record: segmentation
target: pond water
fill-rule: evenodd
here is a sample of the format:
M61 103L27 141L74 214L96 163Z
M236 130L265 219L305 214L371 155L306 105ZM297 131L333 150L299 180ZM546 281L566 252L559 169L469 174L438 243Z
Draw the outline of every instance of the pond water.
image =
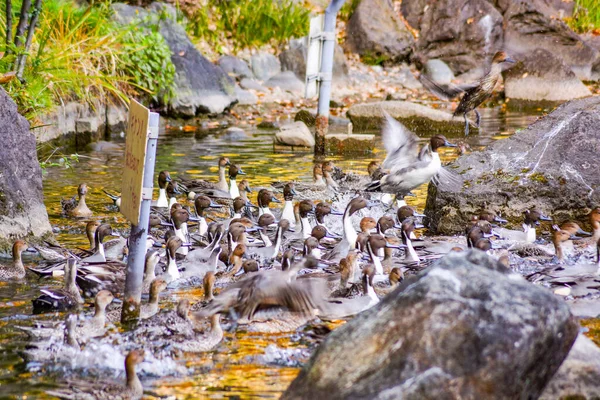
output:
M142 380L150 396L172 396L178 398L278 398L298 372L300 363L306 360L312 343L300 334L266 335L239 332L228 335L216 351L200 356L176 360L179 364L194 371L193 375L162 378L143 375ZM225 134L223 130L161 129L155 172L168 169L174 179L180 176L216 179L216 160L222 155L242 166L252 186L265 186L275 180L310 180L312 175L313 153L275 152L272 142L272 132L245 127L246 135L233 137ZM89 186L88 205L98 218L122 231L128 227L121 215L112 209L110 200L102 193L102 189L119 192L123 159L124 139L116 139L111 142L82 149L60 149L66 154L75 151L82 156L72 169L50 168L44 179L44 196L50 219L60 242L68 247L87 246L87 240L83 234L86 222L70 220L61 217L60 199L72 196L80 183L85 182ZM63 381L69 373L69 367L51 368L28 365L20 353L27 345L27 336L16 327L31 325L34 321L64 319L63 315L50 314L32 317L31 301L39 292L39 288L61 285L58 281L37 279L29 277L25 283L0 283L0 351L3 355L0 359L0 398L26 397L49 398L43 391ZM482 132L464 139L473 149L482 148L533 122L543 111L509 112L500 107L482 110ZM384 158L380 146L373 153L329 156L345 171L366 172L366 166L371 160ZM170 307L183 297L194 301L201 294L199 290L166 291L163 304ZM425 200L426 188L424 184L408 202L422 211ZM442 158L447 161L457 157L453 149L445 149ZM169 126L178 126L178 121L169 121ZM49 154L50 149L43 149L41 154ZM94 362L94 357L90 356L89 362Z

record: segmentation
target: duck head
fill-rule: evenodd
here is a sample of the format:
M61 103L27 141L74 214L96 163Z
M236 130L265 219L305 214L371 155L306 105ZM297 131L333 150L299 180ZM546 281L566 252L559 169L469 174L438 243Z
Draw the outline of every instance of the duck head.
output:
M257 261L253 259L250 259L245 261L242 265L243 271L247 274L260 271L259 270L259 265Z
M397 217L399 222L401 223L408 218L415 216L417 216L413 208L409 206L403 206L398 208L397 213Z
M576 236L565 230L561 230L558 226L553 226L554 230L552 234L552 241L555 248L556 255L559 260L564 260L564 255L563 251L562 244L570 240L577 240L582 238Z
M513 63L517 62L509 56L508 56L506 52L502 51L497 51L499 52L496 52L492 60L492 64Z
M548 217L538 210L533 209L531 210L526 210L524 213L524 223L533 227L535 225L539 225L541 220L542 221L552 221L552 218Z
M285 271L289 269L292 265L294 260L295 255L295 251L291 248L284 252L282 258L281 267L282 271Z
M218 162L218 167L220 168L224 168L230 165L231 164L228 158L226 157L221 157Z
M585 231L576 223L572 221L567 221L560 225L560 229L568 232L574 235L590 236L593 235L589 232Z
M87 185L85 183L81 183L78 187L78 195L79 197L83 197L83 196L87 195L88 191Z
M204 300L206 301L210 301L214 299L213 290L216 279L214 271L208 271L205 275L203 279Z
M100 290L96 295L95 301L96 307L101 308L99 309L103 310L114 300L114 296L110 291L106 290Z
M238 175L245 175L245 172L243 172L240 166L233 164L231 164L229 168L229 178L233 180L235 180L236 179Z
M303 200L299 202L299 213L301 218L306 218L309 214L314 213L315 209L314 203L310 200Z
M315 183L319 183L323 182L323 172L321 164L315 164L313 168L313 180Z
M200 216L202 216L205 209L212 208L219 208L222 206L212 201L210 197L202 195L200 195L195 198L194 202L195 210L196 208L196 213Z
M346 209L345 215L351 216L352 215L356 212L364 208L369 208L374 206L378 204L377 202L371 201L366 200L363 196L358 196L350 201L347 206Z
M13 245L12 250L13 260L20 260L21 258L21 254L28 249L28 246L26 242L22 240L16 240Z
M167 283L164 279L159 277L153 280L150 286L150 297L153 298L157 298L159 294L167 288Z
M481 211L477 218L479 219L477 220L482 220L487 221L491 223L505 223L508 221L497 216L494 212L486 210L482 210L484 211Z
M184 209L176 209L171 211L171 218L176 229L180 229L182 224L188 222L190 217L188 211Z
M372 177L373 177L375 173L379 170L380 166L380 164L376 161L372 161L368 164L367 171L369 176Z
M436 152L441 147L456 147L456 145L449 142L448 141L445 136L441 135L434 135L430 140L431 151Z
M397 285L404 280L404 275L402 271L399 267L395 267L391 269L389 276L390 285L395 286Z
M375 229L377 225L377 223L375 219L371 217L363 217L360 222L359 227L360 225L360 231L366 233L368 233Z
M244 198L240 197L236 197L233 201L233 206L234 214L241 214L241 212L246 205L247 205L247 201Z
M385 248L400 248L400 245L395 245L388 243L383 235L378 234L374 234L369 236L367 243L374 255L378 254L379 250Z
M259 228L264 229L276 223L275 217L271 214L264 214L258 218L258 224Z
M167 255L170 259L175 260L177 251L183 244L182 240L179 237L175 236L170 236L166 243Z
M168 183L173 181L172 180L168 171L162 171L159 173L158 180L158 184L160 189L164 189L166 188Z
M289 221L286 219L281 219L278 224L278 226L281 230L282 235L283 234L289 230L290 226L290 221Z
M381 217L380 218L377 223L377 227L378 233L383 234L388 230L395 227L401 228L398 225L397 227L393 217L389 216L390 215L385 215Z
M324 238L333 238L333 236L329 234L325 226L321 225L318 225L313 228L311 232L311 236L315 238L319 241Z
M401 226L402 238L403 242L410 239L411 235L414 231L415 229L419 229L424 227L420 224L415 221L414 218L407 218L402 222Z
M490 240L486 238L480 238L475 243L473 247L486 252L492 249L492 244Z
M182 194L182 192L178 190L177 185L173 182L168 182L166 188L166 192L168 197L170 198L175 197L178 195Z
M240 181L240 182L238 185L238 189L240 192L241 193L245 192L248 193L252 193L252 190L248 180L244 179Z
M261 189L258 193L257 200L258 206L262 208L269 207L270 203L272 202L281 203L281 201L277 199L274 195L272 191L265 189Z
M295 190L295 184L292 182L288 182L284 187L283 192L283 196L285 201L292 201L294 196L298 194Z
M371 265L369 265L363 268L362 280L363 290L363 291L365 295L367 295L369 291L369 287L373 287L374 280L375 274L375 268Z

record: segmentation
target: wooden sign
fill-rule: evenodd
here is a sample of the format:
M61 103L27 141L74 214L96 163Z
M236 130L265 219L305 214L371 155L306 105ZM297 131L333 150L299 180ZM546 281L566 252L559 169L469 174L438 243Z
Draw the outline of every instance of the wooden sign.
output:
M126 133L126 140L125 159L123 173L120 211L133 225L139 225L140 210L142 201L143 183L143 178L146 158L149 118L149 110L139 103L132 99L129 106L128 122Z

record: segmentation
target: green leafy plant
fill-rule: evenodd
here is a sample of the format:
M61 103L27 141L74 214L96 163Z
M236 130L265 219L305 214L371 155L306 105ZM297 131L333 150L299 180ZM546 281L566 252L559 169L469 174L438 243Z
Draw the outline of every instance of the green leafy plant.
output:
M575 31L579 33L590 32L600 33L600 2L596 0L575 0L575 5L573 13L573 16L566 19L567 24Z

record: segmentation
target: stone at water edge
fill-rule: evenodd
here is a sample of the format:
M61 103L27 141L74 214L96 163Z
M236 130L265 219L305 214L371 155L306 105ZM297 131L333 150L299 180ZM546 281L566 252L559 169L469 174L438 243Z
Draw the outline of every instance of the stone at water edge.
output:
M275 136L275 143L278 144L293 146L309 147L313 147L315 144L314 136L307 126L302 121L297 121L289 124L282 125L279 132Z
M279 87L281 90L298 94L303 93L305 85L303 81L300 81L292 71L283 71L272 77L265 82L264 81L264 86L270 88Z
M444 135L449 138L455 136L464 137L464 120L461 118L454 118L450 113L407 101L385 101L381 102L356 104L350 107L346 114L353 124L353 132L363 132L375 130L380 130L384 120L382 109L393 117L401 122L409 129L417 134L430 134L439 133ZM476 131L478 129L473 126L472 129Z
M590 209L600 203L600 157L600 136L597 131L600 124L600 96L593 96L565 103L549 114L541 118L524 130L518 132L506 139L495 142L483 151L478 151L459 157L448 169L460 175L464 182L463 188L443 183L436 186L430 184L425 211L430 229L433 233L450 235L462 232L472 216L483 209L488 209L507 219L518 229L523 221L523 212L534 207L559 221L573 220L586 221Z
M450 84L455 77L452 71L444 61L437 59L430 59L425 64L425 71L429 78L437 83L446 85Z
M269 90L254 79L244 78L240 81L240 87L247 90L254 90L258 92L268 92Z
M26 240L37 241L48 238L53 234L43 200L42 179L42 173L37 156L36 140L26 119L18 113L16 105L4 89L0 87L0 135L3 144L0 148L0 252L10 252L14 240L21 237Z
M584 335L580 334L577 338L567 357L542 394L539 400L571 399L586 400L600 399L600 348Z
M578 325L565 303L546 290L532 285L481 251L449 255L401 286L372 308L360 314L328 336L284 394L282 399L452 399L482 399L493 398L518 399L537 398L567 355L578 333Z
M234 93L239 105L252 105L257 104L258 100L258 97L253 93L247 90L242 89L238 86L237 85L234 89Z
M359 54L370 62L396 62L406 60L411 53L414 40L412 35L395 12L388 0L361 0L347 24L345 46L348 51Z
M534 101L566 101L591 95L590 91L579 79L564 61L547 50L537 48L531 52L512 56L519 61L514 67L504 72L505 96L511 99Z

